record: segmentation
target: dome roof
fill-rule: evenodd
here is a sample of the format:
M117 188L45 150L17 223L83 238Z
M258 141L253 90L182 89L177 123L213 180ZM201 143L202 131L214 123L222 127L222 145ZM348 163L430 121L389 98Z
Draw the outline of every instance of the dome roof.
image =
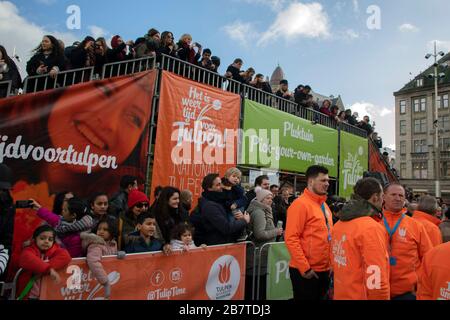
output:
M285 79L285 75L283 69L278 65L274 72L273 73L270 80L270 83L275 85L279 85L279 82L284 79Z

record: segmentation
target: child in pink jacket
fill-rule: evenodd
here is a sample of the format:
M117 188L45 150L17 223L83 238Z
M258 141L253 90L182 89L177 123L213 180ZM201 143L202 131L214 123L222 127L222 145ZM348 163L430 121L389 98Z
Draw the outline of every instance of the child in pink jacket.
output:
M87 253L86 257L89 268L93 275L104 288L105 294L105 299L109 299L111 292L111 286L109 282L108 276L103 267L101 261L103 256L108 256L115 255L118 253L116 240L118 233L117 219L110 217L106 217L101 219L93 233L86 233L88 232L81 233L82 244L83 248Z
M82 257L83 253L81 244L80 233L85 231L89 231L93 226L93 221L92 217L88 215L88 208L81 199L76 198L72 198L63 202L62 216L57 215L49 210L43 207L33 199L29 199L33 202L33 209L37 210L37 215L55 229L57 236L64 248L68 250L72 258Z

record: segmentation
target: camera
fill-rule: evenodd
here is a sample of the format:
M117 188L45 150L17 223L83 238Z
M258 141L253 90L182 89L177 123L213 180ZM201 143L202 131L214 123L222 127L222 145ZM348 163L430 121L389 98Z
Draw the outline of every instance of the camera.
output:
M33 206L33 201L29 200L19 200L17 201L16 202L16 206L15 204L16 209L31 209Z

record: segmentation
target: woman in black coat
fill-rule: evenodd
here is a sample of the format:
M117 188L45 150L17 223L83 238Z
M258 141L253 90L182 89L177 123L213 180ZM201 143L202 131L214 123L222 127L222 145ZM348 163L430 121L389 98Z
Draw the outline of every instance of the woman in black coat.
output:
M34 50L35 54L27 63L27 72L29 76L33 76L37 75L48 74L53 78L55 78L58 72L65 70L65 62L64 55L59 44L57 39L50 35L44 36L40 45Z
M0 45L0 82L11 81L11 93L15 93L15 91L21 88L22 80L20 74L16 65L12 59L8 55L5 48ZM7 86L0 86L0 98L6 97L7 93Z

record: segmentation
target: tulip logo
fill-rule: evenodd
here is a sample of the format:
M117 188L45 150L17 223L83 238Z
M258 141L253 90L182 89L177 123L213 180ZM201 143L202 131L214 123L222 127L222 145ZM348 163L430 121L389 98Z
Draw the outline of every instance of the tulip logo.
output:
M227 264L223 265L219 265L220 270L219 273L219 278L218 276L219 281L221 284L225 284L229 282L230 280L231 273L230 269L232 261L228 265Z
M233 256L225 255L217 259L212 265L209 274L206 289L208 296L211 300L231 300L238 290L241 278L241 269L239 263Z

